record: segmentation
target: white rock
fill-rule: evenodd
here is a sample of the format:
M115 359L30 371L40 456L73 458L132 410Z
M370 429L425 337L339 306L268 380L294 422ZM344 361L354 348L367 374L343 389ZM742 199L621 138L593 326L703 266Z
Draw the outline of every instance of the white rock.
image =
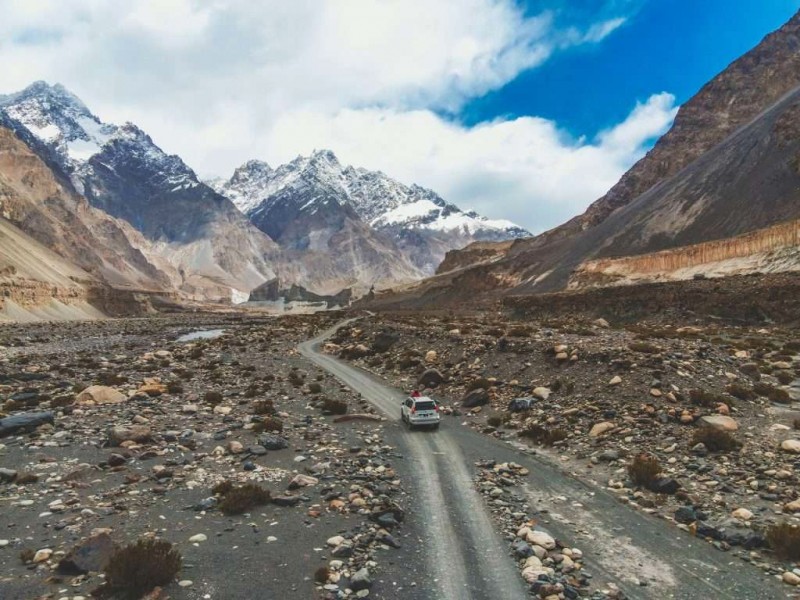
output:
M745 508L738 508L732 512L732 516L737 519L744 521L750 521L753 517L753 513L749 510Z
M207 541L207 536L204 534L196 534L189 539L189 542L194 543L204 542Z
M53 553L53 549L39 549L35 554L33 560L34 563L39 563L47 561L51 557Z
M330 538L326 542L328 546L335 547L341 545L345 540L346 539L342 536L334 536Z
M797 454L800 453L800 440L793 439L784 440L781 444L781 449L784 451Z
M553 537L542 531L530 531L527 537L528 542L542 547L547 550L551 550L556 547L556 543Z

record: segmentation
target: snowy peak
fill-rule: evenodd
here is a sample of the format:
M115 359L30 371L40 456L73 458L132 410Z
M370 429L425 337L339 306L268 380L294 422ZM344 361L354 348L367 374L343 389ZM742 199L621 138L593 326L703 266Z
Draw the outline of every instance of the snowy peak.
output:
M94 158L107 165L116 164L122 156L127 161L136 160L152 174L153 179L175 188L194 186L199 183L193 171L187 167L179 157L164 153L146 133L132 123L127 122L121 126L101 122L79 98L59 84L52 85L39 81L20 92L0 97L0 112L13 123L14 128L30 135L54 151L56 160L64 173L70 177L75 188L81 193L86 193L85 182L93 169L88 163Z
M348 205L367 223L378 229L402 227L447 232L483 239L499 239L529 236L528 232L508 221L487 219L474 212L464 212L456 206L445 201L433 191L415 184L407 186L378 171L342 165L331 150L319 150L306 157L299 156L290 162L273 169L258 167L267 164L252 160L239 167L229 181L214 187L228 197L246 214L252 214L264 202L274 203L278 196L283 203L302 197L304 203L334 199L343 205Z
M40 81L17 93L0 97L0 110L10 119L38 140L54 148L61 159L66 172L71 173L79 165L97 153L117 130L113 125L103 124L86 106L82 101L59 84L53 86Z

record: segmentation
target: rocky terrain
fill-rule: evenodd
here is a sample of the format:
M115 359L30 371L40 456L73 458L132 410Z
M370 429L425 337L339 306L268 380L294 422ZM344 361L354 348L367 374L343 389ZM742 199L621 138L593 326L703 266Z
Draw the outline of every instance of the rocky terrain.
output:
M800 507L797 482L800 451L800 350L795 328L726 325L718 320L688 318L683 324L656 317L629 325L561 314L548 320L512 320L500 313L477 316L377 315L341 330L325 350L343 357L406 390L416 388L432 395L476 430L518 447L527 446L578 478L613 494L619 502L673 524L688 545L693 538L708 543L708 552L724 552L787 584L787 595L800 581L800 546L787 554L779 534L793 531L797 544ZM477 483L492 498L500 473L488 462Z
M112 560L119 549L141 538L167 540L183 558L179 572L169 574L151 598L244 598L256 590L268 596L337 598L342 597L417 597L415 530L402 524L408 505L401 461L378 416L354 394L294 352L294 346L325 324L325 320L268 319L208 316L50 325L9 325L0 329L0 393L3 415L0 421L0 564L0 595L5 599L89 597L98 587L113 595L126 592L110 585L133 577ZM178 341L180 336L202 327L212 331L189 341Z

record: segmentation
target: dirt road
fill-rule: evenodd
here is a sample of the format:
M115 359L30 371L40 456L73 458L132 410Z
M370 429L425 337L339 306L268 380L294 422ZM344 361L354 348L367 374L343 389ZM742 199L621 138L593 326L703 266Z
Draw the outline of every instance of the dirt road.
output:
M446 418L438 432L407 432L398 436L401 449L414 464L416 503L410 515L426 532L427 562L438 591L432 598L460 599L515 599L529 596L504 542L495 531L490 517L472 483L474 461L490 458L500 461L514 461L530 469L528 489L530 503L545 516L546 528L555 536L583 550L586 564L598 584L615 583L630 598L657 599L742 598L766 600L790 596L785 586L746 563L711 548L702 540L694 539L670 525L621 505L610 493L572 478L552 463L525 450L492 439L461 425L456 419ZM323 353L318 348L335 331L336 327L298 346L300 353L331 373L395 421L400 430L400 406L404 394L370 374Z

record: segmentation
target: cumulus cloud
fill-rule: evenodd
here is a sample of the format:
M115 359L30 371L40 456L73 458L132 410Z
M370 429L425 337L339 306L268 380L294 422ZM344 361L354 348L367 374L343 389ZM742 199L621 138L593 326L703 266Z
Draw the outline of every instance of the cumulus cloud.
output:
M515 0L263 0L133 0L125 3L102 0L0 0L0 92L15 91L38 79L64 83L106 121L135 121L169 152L177 153L204 176L227 174L242 161L256 157L278 162L328 146L349 163L382 169L401 180L431 186L449 200L498 217L509 217L535 230L550 226L580 210L609 187L668 123L674 112L672 96L661 94L636 107L625 122L588 140L571 138L554 123L532 116L486 122L469 128L458 123L459 110L470 100L499 88L568 47L599 43L625 23L625 16L598 12L596 21L563 22L563 10L527 14Z
M643 153L652 140L666 131L675 116L674 96L662 92L636 106L624 121L592 140L572 138L552 121L534 117L498 120L468 128L445 120L428 110L396 111L383 109L343 110L334 115L305 111L285 113L272 128L265 154L272 162L282 162L312 147L334 149L342 162L383 170L407 182L416 182L436 190L445 198L458 201L463 208L473 208L488 216L508 218L534 231L540 231L562 222L585 208L588 203L602 195Z

